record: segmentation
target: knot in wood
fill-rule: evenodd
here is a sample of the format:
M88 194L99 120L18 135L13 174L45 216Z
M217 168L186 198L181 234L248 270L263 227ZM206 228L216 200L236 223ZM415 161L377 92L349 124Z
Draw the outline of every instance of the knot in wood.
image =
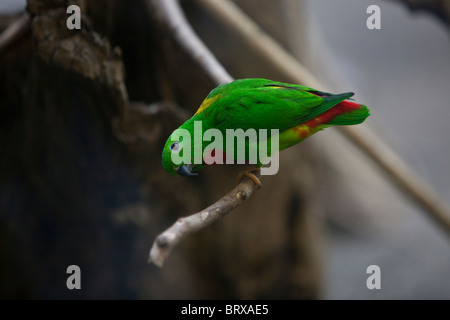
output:
M237 193L238 199L244 200L245 201L249 196L247 192L245 191L239 191L238 195Z
M168 241L167 237L163 236L158 236L156 240L156 244L159 246L157 247L164 248L168 246Z

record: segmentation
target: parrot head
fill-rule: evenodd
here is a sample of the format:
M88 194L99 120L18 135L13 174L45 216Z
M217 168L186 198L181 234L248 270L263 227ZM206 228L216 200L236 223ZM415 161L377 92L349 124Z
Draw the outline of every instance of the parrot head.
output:
M179 136L176 129L172 134L167 140L162 153L162 162L163 166L167 172L173 174L177 173L184 177L191 176L195 176L199 174L193 173L194 165L182 162L182 157L177 157L186 147L182 140L180 141L172 137ZM175 163L174 159L180 160Z

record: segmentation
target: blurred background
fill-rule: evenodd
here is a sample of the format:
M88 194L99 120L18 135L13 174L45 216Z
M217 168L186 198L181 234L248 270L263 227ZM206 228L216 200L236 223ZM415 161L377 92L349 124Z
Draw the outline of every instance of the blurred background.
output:
M386 175L333 127L282 153L279 174L262 179L263 187L252 198L219 222L189 238L175 249L162 270L147 263L147 255L155 236L181 216L191 214L211 204L232 188L240 168L224 166L205 169L197 179L185 179L165 173L159 160L167 136L196 110L214 84L173 38L158 18L153 1L69 1L82 9L82 31L66 29L68 0L45 1L28 0L27 12L31 18L20 38L0 47L0 145L2 152L0 167L0 298L41 298L188 299L450 299L450 253L448 236L414 202L394 188ZM448 203L450 188L449 104L446 97L450 75L448 22L450 1L350 0L235 0L236 4L297 58L325 85L337 92L355 91L355 100L370 107L372 115L364 125L370 126ZM234 78L263 77L286 82L288 78L212 14L199 1L185 0L180 3L194 29ZM26 1L6 0L0 1L0 31L23 18ZM66 289L66 268L73 264L81 266L81 290ZM366 25L368 6L375 4L381 8L381 30L369 30ZM381 268L381 290L369 290L366 284L370 264Z

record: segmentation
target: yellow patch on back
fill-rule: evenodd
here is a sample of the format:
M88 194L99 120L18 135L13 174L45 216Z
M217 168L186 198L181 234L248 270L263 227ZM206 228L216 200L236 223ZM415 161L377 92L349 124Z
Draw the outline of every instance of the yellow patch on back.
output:
M206 109L211 106L212 102L213 103L221 97L221 95L215 95L215 96L208 98L207 98L203 101L201 105L194 115L196 115L202 112Z
M270 88L279 89L288 89L284 86L272 85L274 86L270 86Z

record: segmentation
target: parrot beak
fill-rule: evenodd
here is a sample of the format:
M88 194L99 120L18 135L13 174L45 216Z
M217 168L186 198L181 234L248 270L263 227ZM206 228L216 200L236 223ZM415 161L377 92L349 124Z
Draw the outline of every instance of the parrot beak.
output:
M182 165L184 166L181 166L177 169L177 173L184 177L195 176L199 175L196 173L191 173L192 165Z

